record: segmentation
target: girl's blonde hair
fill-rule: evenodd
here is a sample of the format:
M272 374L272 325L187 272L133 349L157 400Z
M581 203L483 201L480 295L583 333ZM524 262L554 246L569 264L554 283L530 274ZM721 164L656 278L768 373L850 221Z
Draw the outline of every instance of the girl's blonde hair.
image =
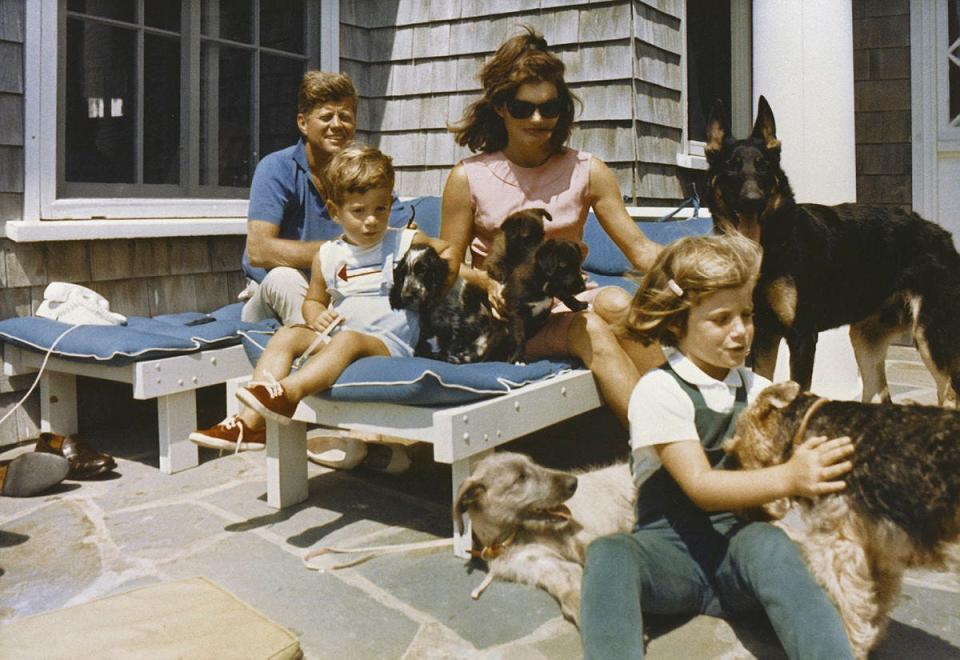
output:
M558 153L571 134L575 111L574 103L579 100L569 89L564 79L565 64L548 50L548 45L542 34L528 26L524 26L525 33L513 37L504 42L479 73L484 94L469 106L460 122L449 126L456 142L474 152L480 151L488 153L499 151L507 146L507 134L503 119L495 111L514 98L519 87L525 83L548 82L555 85L561 105L561 112L550 138L550 146Z
M685 333L690 309L706 296L721 289L737 288L747 284L753 285L758 277L762 251L758 244L738 234L681 238L668 246L659 254L650 272L641 277L633 275L640 285L633 298L625 324L628 332L646 345L656 342L674 347Z
M357 193L362 194L374 188L386 188L392 191L395 181L395 174L391 158L374 147L358 143L354 143L343 148L333 156L323 173L322 181L327 197L337 205L343 205L346 194Z

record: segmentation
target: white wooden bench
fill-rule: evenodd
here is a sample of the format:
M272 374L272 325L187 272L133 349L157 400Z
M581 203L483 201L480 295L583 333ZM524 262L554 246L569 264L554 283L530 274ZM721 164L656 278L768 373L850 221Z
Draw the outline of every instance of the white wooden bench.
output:
M385 402L340 402L313 396L301 402L290 425L284 425L268 420L266 448L267 502L272 507L283 508L302 502L308 498L307 469L307 424L322 424L343 429L378 433L432 444L434 461L451 465L452 498L469 474L474 464L498 446L522 436L602 406L602 401L591 373L584 369L575 369L513 390L504 394L452 407L432 407L396 404ZM454 534L454 552L465 557L471 544L469 523L460 535ZM237 409L234 391L248 380L244 378L227 383L228 408Z
M78 432L76 377L81 376L131 384L133 398L140 400L156 399L158 410L159 460L161 472L170 474L198 465L198 449L187 437L197 428L196 409L196 390L202 387L219 384L251 373L251 366L240 344L231 346L118 365L77 361L51 356L40 378L41 431L53 431L64 435ZM45 357L42 353L5 344L3 348L3 374L9 376L36 374Z

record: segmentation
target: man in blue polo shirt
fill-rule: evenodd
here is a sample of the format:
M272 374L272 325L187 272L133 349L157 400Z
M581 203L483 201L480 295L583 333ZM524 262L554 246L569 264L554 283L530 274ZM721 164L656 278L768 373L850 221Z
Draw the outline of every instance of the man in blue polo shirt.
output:
M242 321L253 322L274 317L284 324L302 323L301 306L307 290L309 268L314 255L321 244L340 235L341 227L332 221L326 209L322 173L332 156L354 140L358 97L352 81L344 74L310 71L304 75L298 92L297 125L302 137L297 144L267 155L257 165L251 187L248 211L247 242L242 265L244 272L253 283L247 290L252 292L242 311Z

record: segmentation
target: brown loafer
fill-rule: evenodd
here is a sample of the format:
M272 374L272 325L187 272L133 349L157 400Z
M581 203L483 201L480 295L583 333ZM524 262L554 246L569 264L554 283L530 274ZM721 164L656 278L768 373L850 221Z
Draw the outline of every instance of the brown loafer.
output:
M35 452L54 454L67 458L70 467L68 477L72 479L87 479L104 474L116 468L116 462L110 455L97 451L76 435L64 436L52 433L41 433L35 448Z
M27 497L39 494L60 483L67 475L70 468L69 463L64 457L50 454L24 453L9 461L0 461L0 495L14 497Z

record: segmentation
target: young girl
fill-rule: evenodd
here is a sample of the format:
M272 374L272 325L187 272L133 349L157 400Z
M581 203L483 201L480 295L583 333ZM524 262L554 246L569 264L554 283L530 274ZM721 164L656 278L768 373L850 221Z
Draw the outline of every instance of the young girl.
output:
M585 658L643 658L642 613L736 615L763 609L791 658L850 658L851 651L838 611L810 575L797 548L780 529L769 524L744 522L729 512L792 496L814 496L841 490L846 485L837 479L850 469L850 438L812 438L800 446L787 464L749 471L726 470L722 441L732 435L737 414L770 382L741 367L753 339L752 294L760 263L760 247L745 238L712 236L683 238L663 251L635 294L627 322L629 331L645 343L657 341L668 347L668 363L642 377L631 394L629 409L632 469L638 489L637 522L633 532L600 538L588 548L581 597L581 631Z
M402 258L411 245L428 244L434 248L453 270L454 260L446 243L416 231L387 228L395 176L390 158L374 148L357 144L343 148L333 157L327 170L328 210L343 232L340 238L323 243L313 259L309 287L301 309L305 323L286 325L275 333L259 359L251 383L236 394L245 405L240 413L208 429L196 431L189 436L192 441L206 447L248 449L264 447L264 416L289 424L301 398L328 389L351 363L368 356L412 356L420 328L416 312L392 309L389 300L394 264ZM329 436L322 447L315 447L310 458L329 467L346 468L355 466L367 453L363 441L352 437ZM329 338L297 371L290 373L294 359L318 344L317 339Z

